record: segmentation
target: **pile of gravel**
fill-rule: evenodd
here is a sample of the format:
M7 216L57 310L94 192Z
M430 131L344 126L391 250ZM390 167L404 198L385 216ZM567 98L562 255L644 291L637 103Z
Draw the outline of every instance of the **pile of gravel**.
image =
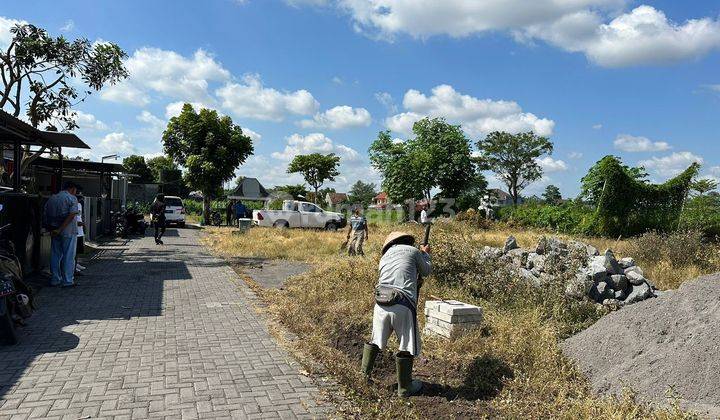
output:
M577 362L582 371L588 376L594 389L598 392L619 395L624 387L634 390L642 400L667 403L669 393L680 402L682 407L713 418L720 418L720 273L685 282L677 291L664 292L657 299L650 299L609 314L584 331L566 340L562 345L564 353Z

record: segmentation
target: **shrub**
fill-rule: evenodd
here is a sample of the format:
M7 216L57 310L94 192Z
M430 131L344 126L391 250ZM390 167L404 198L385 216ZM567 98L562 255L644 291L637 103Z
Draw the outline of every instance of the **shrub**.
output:
M527 227L532 227L570 234L587 234L593 218L593 212L591 208L581 203L573 202L569 202L556 205L537 203L526 204L513 207L504 207L500 209L499 214L501 220L513 225Z
M720 236L720 197L712 195L694 197L687 201L683 209L680 220L680 228L686 230L694 230L701 231L707 239L717 240Z
M681 268L694 265L705 268L709 268L713 261L714 249L706 243L703 232L697 231L680 231L668 234L649 232L629 241L625 253L644 263L654 265L664 262L675 268Z

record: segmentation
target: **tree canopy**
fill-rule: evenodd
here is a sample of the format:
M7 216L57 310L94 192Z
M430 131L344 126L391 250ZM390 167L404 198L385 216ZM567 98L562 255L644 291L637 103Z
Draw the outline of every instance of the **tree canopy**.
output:
M557 204L562 201L562 197L560 189L556 186L551 184L546 187L546 188L543 194L543 198L546 203L551 204Z
M274 192L280 192L289 195L293 199L297 200L302 199L306 199L308 195L308 192L305 186L301 184L296 184L294 185L290 185L278 186L274 188Z
M691 190L695 191L701 196L712 191L716 190L718 186L718 182L712 179L703 178L705 179L700 179L692 182L690 186Z
M373 198L377 195L376 189L376 185L373 183L365 183L359 179L350 189L348 198L351 204L362 204L363 206L367 206L371 203Z
M153 174L144 157L139 155L131 155L123 159L123 166L128 173L136 175L136 177L131 178L131 182L140 184L145 183L150 183L154 182Z
M335 177L339 175L338 169L340 158L333 153L325 155L317 153L306 155L297 155L291 162L287 170L288 173L300 173L308 184L314 189L314 202L317 203L319 188L327 181L334 181Z
M197 113L192 105L185 103L179 116L171 118L162 138L165 153L177 164L186 168L185 181L192 189L203 192L204 208L204 221L208 220L211 197L218 195L224 182L232 178L236 170L254 151L251 138L243 133L241 127L233 123L229 116L219 116L216 111L202 108Z
M605 177L602 172L603 164L611 159L616 161L627 176L629 178L641 183L647 183L648 174L643 166L631 167L623 164L621 158L616 156L608 155L594 164L589 170L587 174L581 179L581 189L579 198L590 204L597 205L603 190L605 183Z
M478 173L471 152L471 144L459 125L451 125L441 118L424 118L413 125L414 138L401 142L393 141L388 130L381 132L369 148L370 162L380 172L383 178L382 187L392 202L400 203L406 200L424 198L430 201L432 188L438 188L442 197L457 198L477 179Z
M108 84L114 84L127 77L128 73L122 61L128 56L119 46L110 42L92 42L83 38L70 41L61 36L53 38L43 29L30 24L18 24L10 30L12 38L6 50L0 50L0 107L18 118L23 109L32 127L61 131L76 129L76 113L71 109L94 91L98 91ZM31 161L41 153L30 154L29 146L25 148L21 170L24 171Z
M485 139L478 142L477 146L480 152L480 159L484 168L493 171L507 187L514 204L517 205L520 192L531 183L541 178L542 174L542 168L536 160L542 156L552 154L553 144L545 137L539 136L531 132L513 134L495 131L489 134Z

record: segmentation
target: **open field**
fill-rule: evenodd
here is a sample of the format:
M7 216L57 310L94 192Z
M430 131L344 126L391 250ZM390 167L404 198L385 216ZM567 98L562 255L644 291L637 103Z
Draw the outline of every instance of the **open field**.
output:
M372 225L365 258L349 258L337 252L345 233L303 230L253 229L243 235L231 235L227 228L211 228L204 242L218 253L227 256L261 257L305 261L313 266L311 272L291 279L282 290L261 292L273 317L301 338L298 342L299 350L314 357L337 379L350 403L343 414L350 416L406 417L615 418L686 418L691 416L675 408L670 399L668 408L654 408L636 401L630 389L621 400L595 396L589 389L586 380L560 351L558 341L585 328L605 313L605 309L590 303L566 300L558 290L536 290L509 276L503 267L482 267L475 262L474 251L483 245L500 246L511 233L524 248L533 246L543 233L499 228L480 230L463 222L437 223L431 238L435 271L422 290L418 313L422 313L425 298L430 294L477 304L485 310L485 328L449 343L426 337L422 354L416 363L415 375L430 384L427 394L407 401L398 400L389 388L394 382L394 366L390 352L383 353L376 366L376 384L366 385L358 372L362 343L368 338L373 304L372 298L380 247L384 238L394 227L387 225ZM651 234L637 239L617 241L593 238L585 240L600 249L611 247L621 256L633 256L659 288L672 288L700 274L717 271L717 246L702 244L695 234L679 234L666 238ZM421 236L420 226L410 224L402 228Z

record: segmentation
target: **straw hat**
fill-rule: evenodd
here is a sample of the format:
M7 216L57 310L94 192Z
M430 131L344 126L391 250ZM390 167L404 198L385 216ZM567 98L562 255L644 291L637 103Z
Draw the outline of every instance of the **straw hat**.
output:
M393 245L400 239L409 237L410 238L415 239L413 235L409 233L405 232L396 231L390 233L386 238L382 248L382 255Z

